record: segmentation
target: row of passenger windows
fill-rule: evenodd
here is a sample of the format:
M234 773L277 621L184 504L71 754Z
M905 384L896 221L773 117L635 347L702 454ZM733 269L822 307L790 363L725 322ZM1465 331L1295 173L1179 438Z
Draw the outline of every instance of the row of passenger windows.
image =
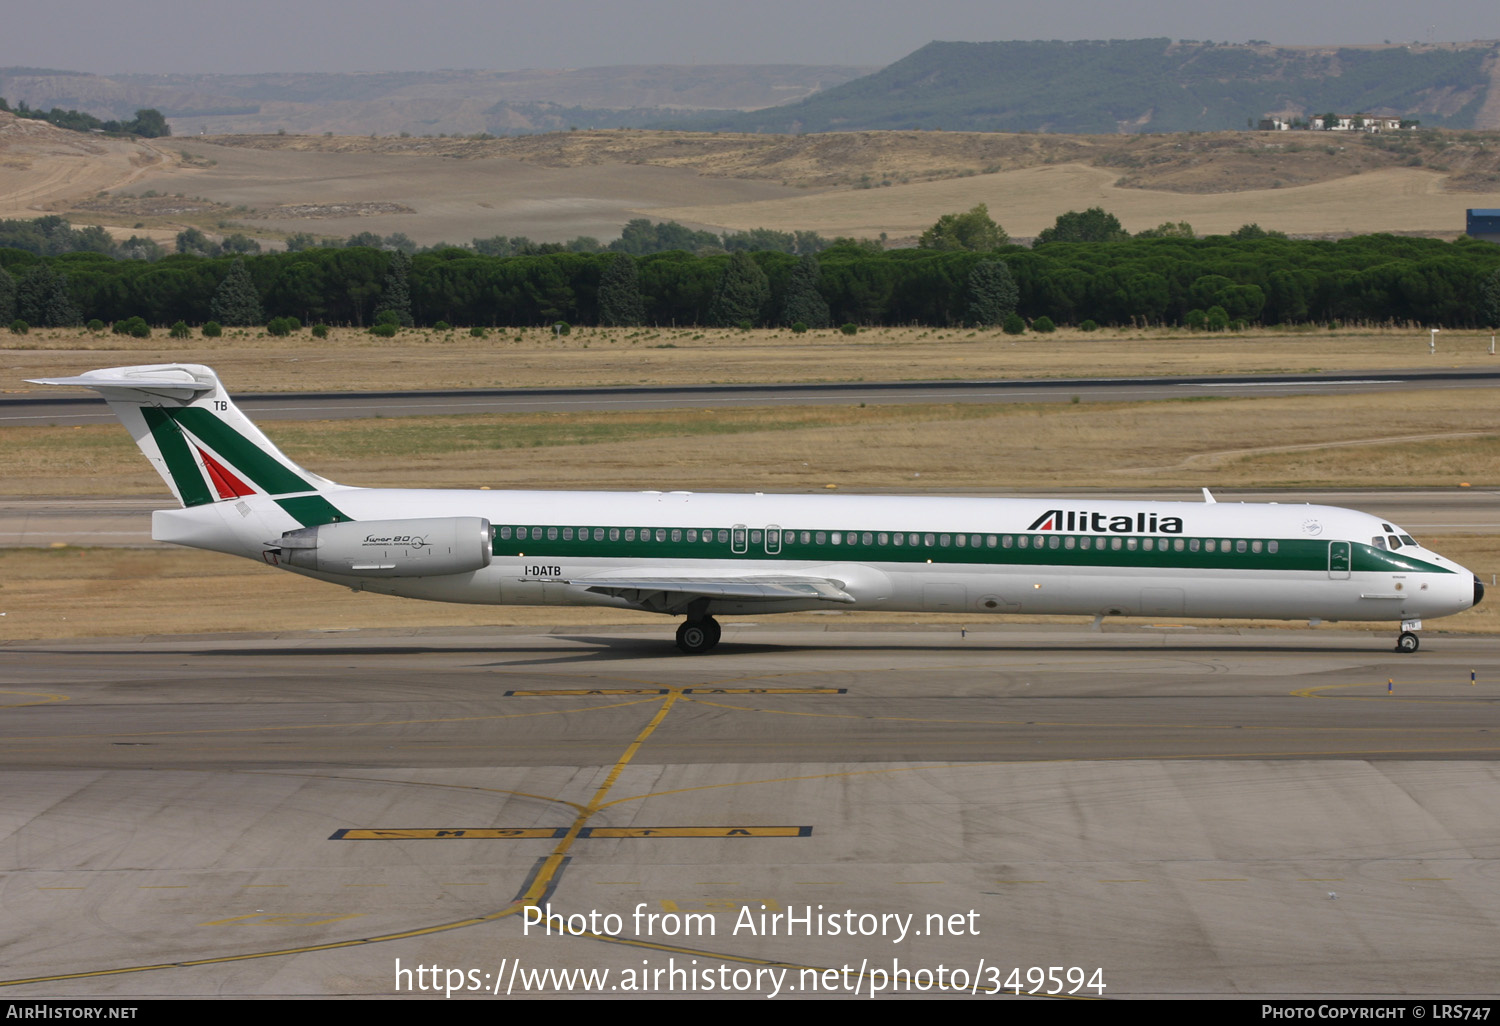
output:
M732 529L560 527L499 526L498 530L500 540L535 541L655 542L732 544L735 551L744 551L748 545L778 552L782 545L854 545L909 548L941 548L1036 549L1234 553L1278 553L1277 540L1039 534L978 534L798 531L778 528L761 530L738 527Z

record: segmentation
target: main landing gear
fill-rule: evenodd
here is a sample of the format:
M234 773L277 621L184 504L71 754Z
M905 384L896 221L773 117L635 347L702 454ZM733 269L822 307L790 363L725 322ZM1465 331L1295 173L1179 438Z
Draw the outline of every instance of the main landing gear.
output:
M1395 650L1401 653L1412 653L1418 651L1420 640L1416 633L1410 631L1403 631L1398 637Z
M719 642L721 635L721 626L712 616L706 616L699 619L688 619L679 626L676 633L676 644L681 651L688 654L700 654L713 649Z

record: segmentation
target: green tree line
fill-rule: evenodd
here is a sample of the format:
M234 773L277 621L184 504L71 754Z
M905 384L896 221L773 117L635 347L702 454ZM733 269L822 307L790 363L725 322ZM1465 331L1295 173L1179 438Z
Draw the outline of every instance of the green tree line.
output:
M918 248L891 251L845 242L805 255L768 251L701 256L681 251L644 255L569 252L502 257L454 247L399 257L410 265L393 277L393 252L365 247L214 257L174 254L153 262L117 260L97 251L47 255L0 247L0 263L17 288L46 269L54 296L40 307L110 323L138 315L152 325L201 324L213 318L213 298L239 258L266 317L294 317L305 323L369 325L379 310L400 308L417 325L504 326L607 323L767 325L814 319L831 323L944 326L982 322L1012 302L1009 284L997 286L994 272L974 273L981 263L1001 262L1014 288L1014 312L1029 322L1044 317L1055 323L1202 325L1388 322L1474 327L1494 322L1487 298L1500 264L1500 247L1464 237L1454 242L1373 234L1334 242L1293 240L1244 231L1234 236L1129 238L1111 242L1052 242L1029 250L1009 245L983 252ZM393 289L405 289L404 302L390 302Z

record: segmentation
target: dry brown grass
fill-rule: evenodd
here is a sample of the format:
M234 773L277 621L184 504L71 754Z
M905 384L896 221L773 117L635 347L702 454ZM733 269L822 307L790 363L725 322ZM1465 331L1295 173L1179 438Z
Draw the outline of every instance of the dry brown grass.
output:
M1500 420L1487 389L1457 389L1368 395L1162 401L1141 403L894 405L524 414L265 423L266 432L295 460L342 483L372 487L619 488L798 491L920 491L1075 488L1324 487L1500 485ZM117 425L6 429L0 469L8 495L160 495L164 487Z
M24 383L24 378L70 374L105 366L178 361L212 365L231 391L367 390L490 387L579 387L605 385L984 379L1243 373L1306 373L1317 370L1493 368L1489 333L1454 331L1441 334L1437 357L1428 356L1426 329L1415 328L1260 330L1231 334L1197 334L1181 328L1083 332L1065 328L1050 336L1007 336L997 331L909 328L869 328L852 337L830 330L797 335L787 330L671 329L579 329L561 339L540 328L495 330L483 341L464 332L408 331L387 341L353 329L334 329L326 341L313 340L306 331L280 340L255 330L230 330L220 339L168 340L163 331L146 340L70 329L35 330L23 337L0 333L0 388L9 393L44 390Z
M763 227L779 230L812 230L828 236L877 237L882 231L897 239L911 239L933 224L938 214L986 204L992 217L1014 237L1034 237L1065 211L1101 207L1117 216L1127 230L1135 232L1167 222L1188 221L1198 234L1225 234L1249 223L1294 234L1338 234L1380 231L1456 236L1464 231L1464 208L1500 206L1500 187L1493 185L1471 192L1448 191L1447 175L1424 169L1393 167L1291 187L1244 188L1231 192L1195 192L1191 195L1122 184L1116 170L1075 163L863 190L720 205L676 205L652 210L652 218L711 224L738 230Z

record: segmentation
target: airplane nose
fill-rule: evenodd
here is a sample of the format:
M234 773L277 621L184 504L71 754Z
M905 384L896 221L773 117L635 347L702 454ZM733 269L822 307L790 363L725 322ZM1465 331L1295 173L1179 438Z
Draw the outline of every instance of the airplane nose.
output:
M1485 588L1479 578L1475 574L1473 585L1473 605L1477 606L1483 599L1485 592Z

